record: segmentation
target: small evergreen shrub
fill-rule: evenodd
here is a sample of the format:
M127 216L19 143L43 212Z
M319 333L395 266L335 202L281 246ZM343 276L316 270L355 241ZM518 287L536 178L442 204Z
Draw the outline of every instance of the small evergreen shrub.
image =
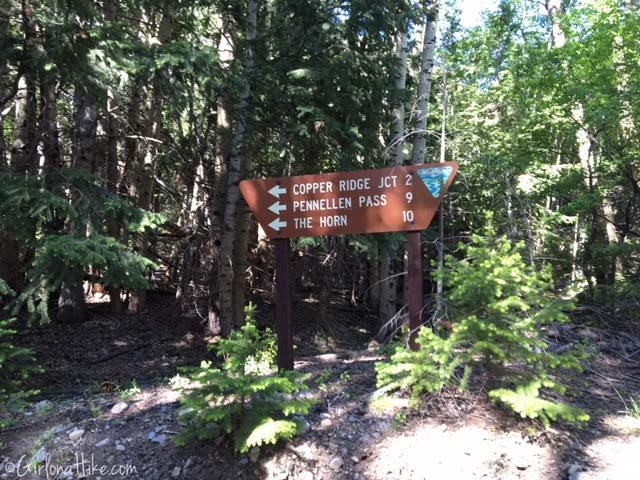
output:
M32 353L27 349L17 347L11 342L11 338L16 332L10 327L15 319L0 319L0 430L8 426L14 413L26 404L25 400L32 392L21 391L21 382L37 370L34 366ZM12 296L13 293L4 280L0 279L0 301L4 297Z
M573 307L570 303L558 300L553 294L553 284L549 268L538 271L524 262L518 251L523 245L514 246L505 237L491 243L479 236L474 236L471 245L461 247L466 255L464 260L447 259L452 268L445 278L449 293L447 304L452 330L435 333L424 326L418 334L419 351L412 351L405 347L398 347L389 362L376 364L378 386L386 390L409 389L415 402L424 394L433 393L450 384L457 383L460 389L465 389L473 371L484 373L490 398L524 417L540 419L545 424L560 419L572 422L588 421L588 415L583 411L544 396L553 391L558 395L565 393L565 387L552 379L552 372L559 370L581 370L580 362L584 357L581 348L560 355L550 351L543 337L541 328L546 325L568 321L565 311Z
M25 267L27 284L10 305L14 316L24 309L32 320L49 321L48 301L50 295L58 293L63 284L80 284L89 270L100 276L100 281L108 288L137 290L150 287L146 271L158 267L152 261L136 252L134 246L138 235L157 229L165 222L165 216L133 207L123 200L113 197L102 180L81 169L58 169L48 173L45 189L40 179L8 174L0 175L0 227L5 234L19 242L23 249L33 252L33 259ZM128 232L127 244L108 235L107 220L113 220Z
M423 394L435 393L440 390L450 382L459 363L454 357L454 343L437 335L430 328L420 328L416 342L422 347L417 352L403 346L397 346L395 352L391 357L391 363L376 363L377 383L384 391L410 390L413 403L418 403Z
M185 430L177 439L178 445L184 445L190 441L211 438L223 434L231 435L234 440L234 449L240 453L247 453L252 447L275 443L281 440L288 441L305 429L304 422L297 416L307 414L316 401L297 397L299 393L308 390L303 378L296 372L277 372L275 365L275 337L270 331L260 332L253 321L254 307L248 306L245 326L233 332L228 339L221 340L217 347L217 356L223 359L221 367L215 367L211 361L204 361L198 368L184 369L185 376L179 376L173 379L174 388L184 394L181 418L185 424Z

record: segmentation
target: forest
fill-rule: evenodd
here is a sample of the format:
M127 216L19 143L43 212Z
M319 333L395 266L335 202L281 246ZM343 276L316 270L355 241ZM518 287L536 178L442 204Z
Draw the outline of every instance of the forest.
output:
M636 0L140 0L0 0L0 478L208 478L323 479L442 478L561 479L636 478L633 456L640 450L640 7ZM373 234L300 236L274 240L273 226L258 222L241 189L242 181L455 163L458 172L425 230L389 229ZM284 250L288 269L285 288L290 299L294 369L282 368L282 286L275 260ZM370 197L364 208L381 208L388 197ZM352 208L340 198L336 211Z

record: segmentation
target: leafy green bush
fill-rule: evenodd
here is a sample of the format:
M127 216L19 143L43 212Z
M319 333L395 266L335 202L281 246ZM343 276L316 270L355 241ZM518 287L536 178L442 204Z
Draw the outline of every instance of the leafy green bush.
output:
M228 339L221 340L217 348L217 355L224 360L220 369L207 360L198 368L185 369L186 377L180 376L173 379L174 387L185 395L182 401L184 408L181 413L181 418L185 423L185 430L178 438L178 444L183 445L193 440L211 438L223 434L233 435L236 452L246 453L251 447L274 443L280 440L290 440L304 429L304 422L294 416L307 414L315 401L299 398L295 395L309 389L297 372L275 372L275 337L268 330L264 333L258 330L252 319L254 309L250 306L247 310L246 323L240 330L233 332Z
M447 259L452 268L445 278L449 293L447 304L452 330L438 335L425 326L420 330L417 341L421 347L420 351L412 351L404 347L397 348L389 363L377 364L378 386L387 390L411 389L413 400L418 400L422 394L436 392L445 386L455 382L464 390L473 371L482 371L491 398L524 417L537 418L545 423L559 419L575 422L589 420L583 411L551 399L540 398L541 393L553 391L562 395L566 389L551 378L552 373L559 369L581 370L580 361L584 356L580 349L560 354L552 352L542 336L541 327L554 323L562 323L568 320L564 312L573 306L569 303L558 300L552 293L552 280L549 268L538 271L525 263L518 252L522 245L512 246L508 240L503 238L491 243L475 235L470 246L460 246L466 255L464 260Z
M30 374L35 372L32 353L27 349L19 348L12 344L11 337L16 333L11 327L14 319L0 319L0 429L4 428L10 424L12 413L25 405L25 400L32 392L21 391L21 381L25 380ZM3 297L12 296L13 293L4 280L0 279L0 301Z

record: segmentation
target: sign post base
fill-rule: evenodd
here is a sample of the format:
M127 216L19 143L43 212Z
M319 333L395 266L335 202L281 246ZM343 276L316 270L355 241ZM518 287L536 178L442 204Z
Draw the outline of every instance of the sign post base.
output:
M421 232L410 232L407 234L408 266L407 279L408 285L409 331L410 329L409 345L412 350L419 350L419 346L416 341L418 330L422 324L422 315L424 303L423 298L422 252L421 237Z
M279 370L293 370L293 331L291 319L290 298L290 247L288 238L278 238L274 240L276 265L275 278L276 304L277 342L278 349L277 364Z

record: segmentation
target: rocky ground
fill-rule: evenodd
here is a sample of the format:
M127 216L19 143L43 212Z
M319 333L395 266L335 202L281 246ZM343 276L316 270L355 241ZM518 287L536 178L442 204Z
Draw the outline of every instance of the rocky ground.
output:
M331 353L299 352L296 369L309 373L313 381L312 395L320 401L308 419L309 430L290 444L253 450L246 457L233 455L229 442L220 439L179 448L172 441L181 428L177 418L180 400L167 381L179 365L194 364L208 354L199 320L170 321L173 314L165 307L144 316L115 319L103 313L72 331L43 331L23 340L41 356L49 373L33 383L43 391L16 421L15 426L0 433L0 479L29 478L235 479L240 478L283 479L554 479L567 478L574 480L638 478L633 457L640 451L640 419L631 415L632 406L621 401L640 392L636 337L615 336L599 329L566 330L555 334L566 339L589 336L598 350L583 380L588 380L577 399L594 418L583 430L560 424L548 430L534 423L520 422L487 403L480 390L462 394L447 392L431 397L418 412L408 410L408 399L400 394L386 399L376 393L374 363L382 358L374 349L338 347ZM28 464L40 466L37 472L26 473ZM59 354L48 360L54 349Z

